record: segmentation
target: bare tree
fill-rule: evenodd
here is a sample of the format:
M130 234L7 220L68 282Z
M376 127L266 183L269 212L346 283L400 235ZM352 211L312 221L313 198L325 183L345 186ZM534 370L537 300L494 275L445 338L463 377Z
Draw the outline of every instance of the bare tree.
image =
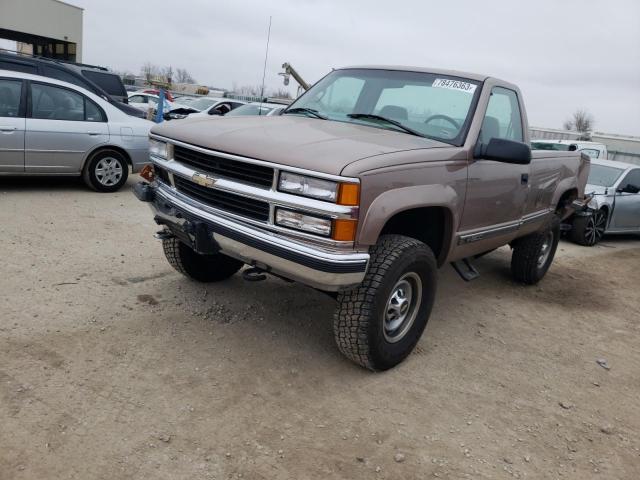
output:
M291 98L291 94L290 93L287 89L283 88L278 88L273 90L272 89L270 96L278 98Z
M175 82L178 83L182 83L193 84L197 83L194 77L185 69L181 68L177 68L176 70L175 77Z
M564 122L563 127L567 130L575 130L579 132L584 133L588 132L592 130L595 122L591 114L587 111L583 109L578 109L572 114L571 118Z

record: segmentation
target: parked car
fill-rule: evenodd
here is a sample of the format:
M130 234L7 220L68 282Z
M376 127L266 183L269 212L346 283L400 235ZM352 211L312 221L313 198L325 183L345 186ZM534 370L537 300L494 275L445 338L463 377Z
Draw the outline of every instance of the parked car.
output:
M44 76L71 83L86 89L106 100L114 106L129 115L144 118L144 114L140 110L127 105L127 95L118 93L119 87L115 87L117 94L113 96L93 80L103 80L103 84L113 85L117 82L122 83L118 76L105 70L100 70L100 75L94 75L93 69L89 75L93 75L93 79L88 76L89 68L72 68L72 64L41 57L32 57L0 52L0 68L19 72L35 74Z
M200 97L186 104L171 109L166 116L167 119L182 119L192 115L206 116L207 115L224 115L247 102L216 97Z
M288 105L281 105L283 104L252 102L241 106L227 113L227 116L241 116L245 115L272 116L281 114Z
M570 238L576 243L587 246L592 246L598 243L605 234L617 234L640 233L640 166L621 162L595 159L591 161L591 167L585 192L594 194L593 198L584 211L578 211L567 221L571 227Z
M110 97L119 102L127 103L128 99L128 95L125 87L119 75L110 71L106 68L78 63L64 62L66 67L79 73L84 77L101 87Z
M160 234L166 258L177 271L197 281L212 282L228 279L246 264L252 266L242 274L254 280L270 273L331 293L338 301L332 330L340 352L360 365L377 371L391 368L407 357L419 340L432 310L438 278L437 268L451 262L466 281L478 276L471 262L477 256L504 245L512 246L511 273L516 281L533 285L542 279L553 261L560 233L560 221L572 213L573 206L583 198L590 158L577 152L530 151L529 128L519 87L493 77L442 70L385 66L335 69L313 86L284 111L267 122L254 116L224 117L209 121L168 122L152 127L150 151L156 177L135 186L136 195L151 206L155 220L165 228Z
M574 151L579 151L586 154L593 159L607 159L608 157L607 146L601 143L586 141L564 140L553 140L543 139L541 140L532 140L531 145L534 150Z
M130 166L135 173L148 163L148 133L152 122L129 116L101 97L73 84L46 77L13 71L0 70L0 175L29 175L34 174L81 175L88 186L100 192L115 192L126 182Z
M146 113L151 108L155 113L159 100L159 96L155 94L141 92L140 90L136 92L131 92L128 94L129 104L134 107L137 108ZM165 97L163 108L163 112L167 113L177 106Z

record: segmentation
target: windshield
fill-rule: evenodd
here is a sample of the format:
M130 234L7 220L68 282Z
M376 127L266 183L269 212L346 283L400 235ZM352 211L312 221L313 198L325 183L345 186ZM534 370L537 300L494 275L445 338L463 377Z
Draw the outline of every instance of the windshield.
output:
M587 184L605 187L612 187L624 171L623 169L595 164L592 163L590 167L590 171Z
M541 142L535 142L535 141L531 143L532 149L537 150L543 150L564 151L569 151L570 144L555 143Z
M272 107L255 104L247 104L239 107L231 111L225 116L232 116L255 115L266 115L274 108Z
M204 110L210 107L215 104L217 100L206 98L199 98L188 103L188 106L192 108L196 109L200 111Z
M379 119L358 115L360 114L375 115L393 120L420 135L455 145L462 145L468 128L473 104L480 92L480 83L469 79L456 78L437 74L401 71L366 69L346 69L333 71L321 80L289 107L289 111L296 109L311 109L327 119L377 127L402 132L401 128ZM291 114L310 115L310 111L298 110Z

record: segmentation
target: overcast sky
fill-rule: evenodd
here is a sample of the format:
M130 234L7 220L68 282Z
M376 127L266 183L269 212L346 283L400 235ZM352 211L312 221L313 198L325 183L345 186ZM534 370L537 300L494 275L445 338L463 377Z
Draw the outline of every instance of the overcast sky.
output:
M561 129L563 121L577 108L586 108L595 117L595 130L611 133L640 135L640 0L477 0L438 1L434 0L215 0L128 0L67 0L84 8L84 36L83 61L137 73L144 62L186 68L202 84L231 88L233 84L254 85L261 83L269 15L273 17L266 81L268 88L282 87L282 78L277 75L284 61L293 64L308 82L315 82L334 67L362 64L387 64L450 68L496 76L518 84L523 91L531 125ZM294 80L288 89L295 95Z

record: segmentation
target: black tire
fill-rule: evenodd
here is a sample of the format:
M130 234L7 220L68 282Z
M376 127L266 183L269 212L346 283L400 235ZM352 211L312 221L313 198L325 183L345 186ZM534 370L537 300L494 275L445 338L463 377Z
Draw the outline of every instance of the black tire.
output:
M371 258L368 270L362 283L354 289L339 293L333 326L335 340L339 349L347 358L364 367L376 371L388 370L404 360L414 348L426 327L434 302L437 284L437 264L433 253L427 245L415 239L399 235L383 235L371 251ZM403 305L394 304L392 293L401 293L403 282L410 286L403 294L410 293L408 306L405 312L406 319L393 330L392 326L400 319L392 320L390 312L401 313Z
M174 269L186 276L194 280L201 282L217 282L227 279L235 274L243 267L244 263L240 261L222 254L204 255L197 253L189 246L176 238L163 239L163 248L165 256Z
M585 216L575 216L573 220L570 236L571 240L579 245L588 246L594 246L603 238L607 222L607 211L603 209L599 209L591 215Z
M83 173L84 182L91 188L96 191L105 193L114 192L118 190L126 183L129 172L129 166L126 158L120 151L109 149L104 149L96 152L87 160Z
M533 233L518 239L512 243L513 250L511 264L511 272L515 281L531 285L538 283L545 275L553 261L558 244L560 235L560 223L559 218L555 217L549 226L542 231Z

